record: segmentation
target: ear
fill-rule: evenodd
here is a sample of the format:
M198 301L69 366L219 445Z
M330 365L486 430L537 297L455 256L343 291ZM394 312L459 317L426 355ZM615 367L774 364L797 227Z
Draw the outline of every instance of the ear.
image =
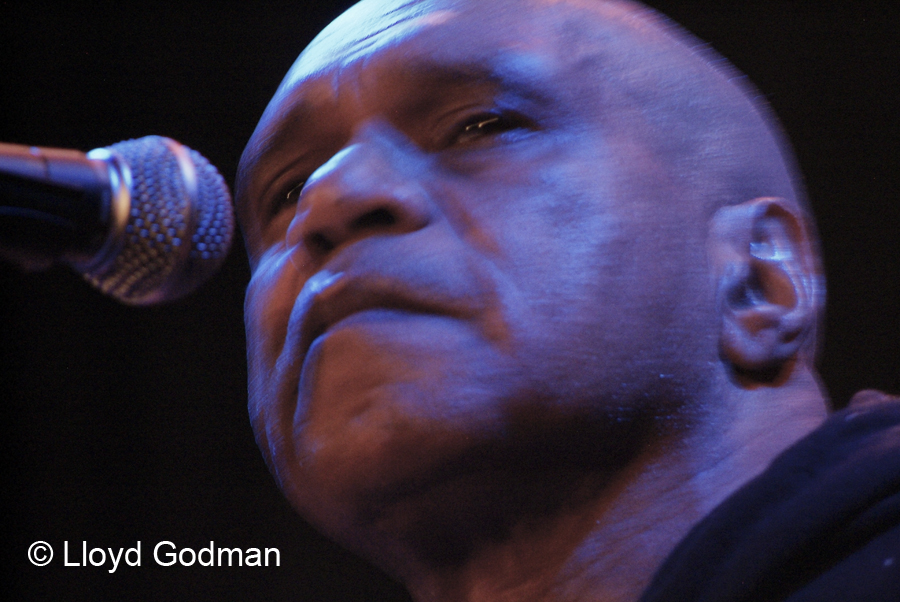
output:
M816 249L803 213L795 203L779 198L758 198L738 205L721 208L713 217L709 250L716 282L717 306L722 319L720 342L722 354L739 374L769 375L764 380L774 379L786 364L798 356L805 343L814 343L815 328L824 290Z

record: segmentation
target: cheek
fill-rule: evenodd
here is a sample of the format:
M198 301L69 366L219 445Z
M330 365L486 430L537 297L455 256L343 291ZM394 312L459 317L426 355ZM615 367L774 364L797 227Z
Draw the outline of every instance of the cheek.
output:
M500 268L512 284L519 302L528 309L518 313L533 322L519 326L531 333L549 337L569 331L569 335L582 332L586 326L603 318L604 297L620 291L609 285L623 274L634 241L624 235L621 216L611 208L611 194L593 179L603 179L600 175L588 173L589 169L572 160L566 167L536 171L532 182L506 203L480 216L484 223L489 224L502 254ZM544 332L532 333L536 327Z
M622 167L595 147L586 159L578 149L561 152L564 160L522 168L523 179L514 187L506 186L486 196L487 182L481 187L483 202L470 209L495 245L498 266L510 283L511 299L525 307L511 319L519 362L535 380L533 387L545 395L586 399L603 395L614 402L626 396L620 384L655 374L659 378L656 355L676 306L672 296L684 282L671 282L671 276L684 268L678 255L664 251L675 226L655 213L666 196L651 183L631 181ZM665 227L647 228L660 220Z
M250 360L261 367L273 367L284 347L290 315L305 279L299 272L291 261L289 253L279 249L274 249L263 256L253 274L245 295L245 324Z
M523 294L589 277L578 272L579 265L603 257L603 248L613 242L621 228L612 183L615 179L614 162L604 155L606 149L590 135L583 134L551 140L533 150L529 148L504 159L490 162L469 182L463 182L463 191L451 191L468 217L461 235L488 254L495 255L503 270L523 281Z
M259 263L248 286L245 299L245 322L248 356L249 396L249 409L251 420L260 446L269 461L276 450L270 448L270 442L279 441L279 437L270 436L278 426L276 407L279 384L277 373L278 360L284 348L290 315L304 280L291 262L287 253L271 250Z

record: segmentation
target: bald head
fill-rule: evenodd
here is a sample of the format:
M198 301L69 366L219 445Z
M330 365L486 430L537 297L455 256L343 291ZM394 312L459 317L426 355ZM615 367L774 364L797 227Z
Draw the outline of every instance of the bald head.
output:
M661 442L700 429L699 424L746 392L791 382L822 301L814 240L777 130L738 77L710 51L654 13L633 3L541 0L382 2L372 0L354 6L322 32L294 64L261 120L241 160L237 200L253 269L246 305L252 418L262 448L287 495L308 519L333 537L403 576L419 562L459 564L529 515L552 512L574 492L595 491Z

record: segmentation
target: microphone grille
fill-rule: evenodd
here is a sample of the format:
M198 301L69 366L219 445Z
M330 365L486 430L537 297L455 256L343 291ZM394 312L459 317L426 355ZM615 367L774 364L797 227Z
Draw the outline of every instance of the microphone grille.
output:
M130 203L126 222L117 228L115 246L98 264L83 271L85 277L104 292L128 304L145 305L176 299L192 291L216 271L227 255L233 236L234 220L229 191L222 176L202 155L170 139L156 135L114 144L107 149L129 192Z

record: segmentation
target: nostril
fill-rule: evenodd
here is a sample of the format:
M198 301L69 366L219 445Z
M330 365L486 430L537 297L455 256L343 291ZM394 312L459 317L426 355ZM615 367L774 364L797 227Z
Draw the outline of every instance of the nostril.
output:
M316 232L311 234L307 237L307 246L317 254L324 255L330 252L335 248L335 244L324 235L320 233Z
M347 230L343 231L330 232L327 228L319 229L314 229L305 236L306 247L314 254L321 256L329 254L338 246L347 240L352 240L359 234L387 229L396 224L398 220L394 213L385 208L378 208L364 213L351 221Z
M361 230L374 228L387 227L394 225L397 221L395 215L385 208L380 208L368 212L354 219L351 225L352 229L357 230Z
M343 223L340 215L332 216L323 219L321 213L317 216L313 215L306 216L303 227L303 241L309 252L316 256L322 257L330 254L337 248L347 243L373 235L394 233L399 235L398 226L404 223L402 214L398 214L389 207L379 207L362 213L351 220Z

